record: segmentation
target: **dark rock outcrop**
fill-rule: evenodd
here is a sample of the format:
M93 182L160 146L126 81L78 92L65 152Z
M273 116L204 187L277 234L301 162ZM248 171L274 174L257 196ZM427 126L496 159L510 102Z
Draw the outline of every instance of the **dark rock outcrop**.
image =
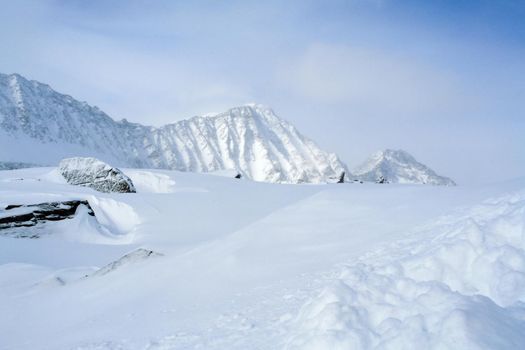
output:
M135 193L136 191L131 179L120 170L109 165L95 158L89 158L76 157L64 159L60 162L59 171L69 184L89 187L101 192L112 192Z
M389 183L387 179L383 176L380 176L380 177L376 179L376 183L380 184L384 184Z
M0 210L0 230L11 229L22 227L29 227L50 221L58 221L73 218L78 207L82 205L87 207L89 215L94 216L94 213L88 202L84 200L70 200L72 201L50 202L36 204L20 205L7 205L4 210ZM18 237L24 237L37 238L38 234L26 233L20 235L15 233L13 236Z

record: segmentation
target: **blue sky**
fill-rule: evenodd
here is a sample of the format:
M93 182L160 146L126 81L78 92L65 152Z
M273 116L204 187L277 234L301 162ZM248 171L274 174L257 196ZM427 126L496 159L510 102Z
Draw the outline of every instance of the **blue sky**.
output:
M223 111L229 107L249 102L266 103L326 149L336 152L351 166L360 162L370 152L384 148L403 148L438 171L454 178L460 183L496 181L525 174L525 1L400 1L378 0L322 1L69 1L3 1L0 16L0 72L17 72L29 78L48 83L57 90L98 106L114 118L159 125L198 114Z

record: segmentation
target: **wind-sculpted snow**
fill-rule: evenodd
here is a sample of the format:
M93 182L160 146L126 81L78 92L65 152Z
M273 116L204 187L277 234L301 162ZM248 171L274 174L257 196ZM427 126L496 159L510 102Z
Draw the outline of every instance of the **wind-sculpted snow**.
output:
M137 192L146 193L170 193L174 192L175 186L175 182L170 176L156 172L137 170L125 169L126 173L132 180Z
M447 218L408 239L369 255L343 268L338 279L303 306L297 318L295 332L288 342L287 349L495 349L518 349L525 345L525 324L522 318L525 312L525 195L508 197L488 202L458 218Z
M383 183L429 184L432 185L444 185L451 186L455 185L454 181L446 177L438 175L431 169L417 161L413 156L402 150L388 150L376 152L371 156L361 165L353 171L355 177L364 181Z
M260 105L247 105L234 108L215 116L197 117L156 128L128 122L124 120L116 122L99 109L56 92L47 85L28 80L18 75L0 75L0 159L52 164L65 157L80 156L95 157L115 165L138 168L160 168L184 171L205 172L230 169L241 173L247 178L260 181L290 183L313 182L336 182L346 168L336 155L322 151L316 144L299 133L292 125L276 116L271 109Z
M111 198L106 198L95 196L91 196L89 199L90 204L99 222L113 234L116 235L124 235L131 232L140 222L140 218L133 208L129 205Z
M59 171L69 184L89 187L101 192L115 192L132 193L136 192L135 188L131 179L118 169L111 166L94 158L84 158L76 157L62 160L59 165Z

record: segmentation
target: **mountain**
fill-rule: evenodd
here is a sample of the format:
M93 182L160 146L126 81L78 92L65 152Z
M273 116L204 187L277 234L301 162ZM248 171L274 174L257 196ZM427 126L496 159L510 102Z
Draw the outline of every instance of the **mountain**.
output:
M213 116L195 117L159 127L152 127L126 121L115 121L98 108L55 91L50 86L34 81L30 81L17 74L8 75L0 74L0 161L11 161L44 164L56 164L63 158L76 156L95 157L117 166L147 168L159 168L186 171L204 172L233 169L241 173L244 177L258 181L285 183L314 183L335 181L346 168L335 154L323 151L314 142L300 134L294 126L279 117L268 107L254 104L239 106Z
M415 158L405 151L401 150L394 150L389 149L377 152L370 156L363 164L356 168L353 172L354 177L366 181L371 181L376 182L382 178L390 183L421 184L441 185L454 186L455 182L449 178L438 175L431 169L424 165L418 162Z
M39 165L30 163L10 162L4 162L0 161L0 170L10 170L28 168L39 167Z

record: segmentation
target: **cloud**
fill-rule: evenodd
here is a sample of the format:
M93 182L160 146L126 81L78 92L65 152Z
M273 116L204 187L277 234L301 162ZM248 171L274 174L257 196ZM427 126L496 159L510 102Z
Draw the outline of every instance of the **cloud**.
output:
M245 91L249 88L243 89L230 78L209 70L205 66L193 65L181 58L165 53L139 51L123 46L112 40L90 35L74 33L75 39L47 42L43 45L39 59L43 65L54 71L66 72L58 89L83 97L89 101L99 101L107 112L114 117L124 117L134 120L157 125L206 111L210 108L223 107L246 100Z
M366 48L357 48L347 45L334 45L317 43L312 45L300 56L283 68L279 75L280 85L299 97L315 100L319 103L341 104L374 108L379 105L384 110L400 116L431 110L436 112L446 105L448 109L459 106L465 102L460 95L459 82L455 75L421 63L412 57Z

